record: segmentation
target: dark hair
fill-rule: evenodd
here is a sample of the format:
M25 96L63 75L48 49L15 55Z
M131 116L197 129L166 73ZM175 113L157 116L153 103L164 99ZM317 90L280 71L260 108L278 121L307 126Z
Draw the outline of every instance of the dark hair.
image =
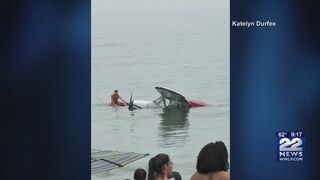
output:
M114 89L114 93L118 92L117 88L115 91Z
M149 160L148 178L148 180L153 180L155 179L155 175L158 176L164 176L164 170L163 168L165 164L170 162L170 159L168 155L166 154L159 154Z
M146 171L144 169L140 168L139 168L135 170L134 175L134 180L145 180L146 178Z
M173 171L171 176L170 177L170 178L174 178L176 180L182 180L182 178L180 174L181 173L179 173L175 171Z
M225 145L222 141L218 141L214 143L210 143L204 146L199 153L197 160L196 168L198 173L206 174L210 172L223 171L227 171L229 168L228 157L228 153L227 149Z

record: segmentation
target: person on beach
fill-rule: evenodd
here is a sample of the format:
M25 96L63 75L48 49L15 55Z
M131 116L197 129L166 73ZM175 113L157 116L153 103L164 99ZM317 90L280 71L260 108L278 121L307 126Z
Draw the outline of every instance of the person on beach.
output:
M214 143L212 142L204 146L199 153L196 166L197 172L193 174L190 180L230 180L230 175L228 171L229 167L228 158L229 158L227 149L225 145L222 141L219 141Z
M172 175L173 163L167 154L159 154L149 160L148 175L148 180L169 180L168 176L169 177Z
M111 95L111 101L110 105L113 106L125 106L129 104L125 101L125 99L124 101L118 93L118 90L114 90L114 94ZM119 102L119 98L120 100L123 102Z
M171 177L170 175L169 180L182 180L182 178L180 174L181 173L179 173L175 171L173 171Z
M134 180L146 180L146 176L147 174L145 170L141 168L139 168L135 170L134 175Z

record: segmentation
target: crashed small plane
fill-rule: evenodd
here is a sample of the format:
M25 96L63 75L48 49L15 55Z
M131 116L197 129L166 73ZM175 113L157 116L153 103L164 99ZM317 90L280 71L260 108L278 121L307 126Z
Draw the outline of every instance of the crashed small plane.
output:
M172 90L166 88L160 87L155 87L155 88L159 93L161 96L158 98L152 101L138 100L133 100L132 97L132 93L131 95L128 109L131 111L136 109L153 108L163 108L167 109L184 108L186 108L207 106L209 105L207 103L191 100L186 98L182 95Z

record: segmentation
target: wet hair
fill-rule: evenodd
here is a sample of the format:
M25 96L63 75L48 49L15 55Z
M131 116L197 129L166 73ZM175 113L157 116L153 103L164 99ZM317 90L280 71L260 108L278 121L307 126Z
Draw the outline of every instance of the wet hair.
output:
M164 169L163 169L165 164L170 162L170 159L168 155L166 154L159 154L149 160L148 178L148 180L154 180L155 178L155 176L161 176L161 177L165 175L164 173Z
M117 88L115 91L114 89L114 93L118 92Z
M182 178L180 174L181 173L179 173L175 171L173 171L171 176L170 177L170 178L174 178L176 180L182 180Z
M212 172L223 171L227 171L229 168L228 157L228 153L227 149L225 145L222 141L218 141L214 143L212 143L212 142L204 146L199 153L197 160L196 168L198 173L206 174Z
M134 180L146 180L146 175L147 175L145 170L141 168L139 168L135 170L134 175Z

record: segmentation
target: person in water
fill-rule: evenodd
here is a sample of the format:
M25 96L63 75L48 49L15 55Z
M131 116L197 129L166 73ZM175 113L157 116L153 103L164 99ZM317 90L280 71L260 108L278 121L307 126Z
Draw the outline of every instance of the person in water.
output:
M148 180L169 180L169 178L172 174L173 164L167 154L159 154L149 160L148 175Z
M204 146L199 153L196 166L197 172L193 174L190 180L230 180L230 175L228 171L229 167L228 158L228 153L227 149L225 145L222 141L219 141L214 143L212 142Z
M114 90L114 94L111 95L111 101L110 105L113 106L124 106L129 104L124 100L122 99L118 93L118 90ZM122 102L117 101L120 99Z

